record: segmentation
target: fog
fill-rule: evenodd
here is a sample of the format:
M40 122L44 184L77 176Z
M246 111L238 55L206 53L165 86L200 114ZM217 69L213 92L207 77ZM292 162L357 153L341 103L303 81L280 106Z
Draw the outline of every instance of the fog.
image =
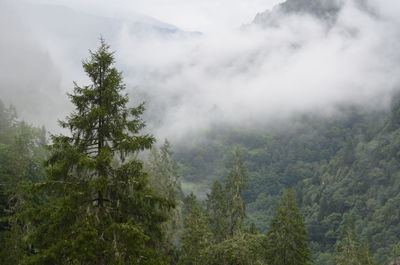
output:
M179 28L171 24L171 18L166 25L156 16L159 12L153 11L157 19L139 14L145 11L151 13L152 9L148 6L137 11L119 16L118 11L105 15L106 1L96 11L88 12L88 5L71 2L68 7L60 0L57 6L45 4L14 2L2 2L0 10L1 27L0 72L1 97L5 102L17 105L22 117L37 124L44 124L52 131L57 131L56 120L62 118L72 109L64 93L71 91L73 79L81 84L88 83L79 64L87 55L87 49L95 49L101 33L116 52L117 67L123 71L129 94L134 104L144 99L147 103L147 117L150 130L159 138L168 138L175 140L217 125L252 126L289 118L300 113L316 113L329 117L337 114L337 107L348 104L370 109L384 109L389 105L391 96L399 87L400 2L394 0L344 1L335 19L323 19L302 13L289 14L273 11L273 22L269 25L252 24L252 18L265 9L259 10L249 19L248 10L239 16L237 21L230 23L234 17L212 20L217 30L212 30L212 25L204 25L196 15L192 15L193 19L187 18L187 28L184 21L177 21ZM229 12L232 7L232 16L240 10L239 6L231 7L228 1L220 1L224 8L220 13ZM193 0L186 3L175 0L173 6L178 8L180 2L187 10ZM169 17L177 16L180 12L174 9ZM117 1L115 5L121 5L122 1ZM120 10L116 6L109 10Z
M133 13L137 13L149 15L162 21L173 25L185 31L197 31L206 32L238 27L243 23L251 21L257 12L263 11L284 0L249 0L245 1L237 0L204 0L200 1L196 0L141 0L137 1L125 0L83 0L30 0L31 3L47 3L60 5L69 7L80 12L84 12L88 14L129 19Z

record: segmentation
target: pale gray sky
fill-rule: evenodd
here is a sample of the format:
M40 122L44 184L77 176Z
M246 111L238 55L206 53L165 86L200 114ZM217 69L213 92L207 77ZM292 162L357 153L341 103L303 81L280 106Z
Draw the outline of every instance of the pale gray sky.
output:
M174 25L184 30L191 31L199 31L206 32L235 27L251 22L256 14L270 8L283 0L111 0L28 0L31 2L40 2L58 4L67 6L87 12L92 13L110 16L116 16L127 15L131 12L136 12L150 16Z

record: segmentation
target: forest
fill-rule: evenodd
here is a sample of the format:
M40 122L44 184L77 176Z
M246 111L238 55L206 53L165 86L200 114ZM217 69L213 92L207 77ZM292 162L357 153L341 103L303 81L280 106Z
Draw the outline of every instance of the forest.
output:
M6 102L0 102L0 264L84 264L109 265L116 264L243 265L345 265L391 264L400 254L400 100L393 96L391 109L387 111L371 111L351 106L343 106L340 110L341 115L330 119L312 115L298 115L286 124L268 128L249 128L217 127L209 131L196 146L179 145L175 148L168 140L156 139L150 134L142 132L146 124L142 117L145 110L144 102L129 102L122 73L115 68L114 53L102 38L99 47L83 61L83 69L91 83L86 85L76 85L68 96L75 109L59 124L67 133L47 134L45 127L35 127L18 118L17 110Z

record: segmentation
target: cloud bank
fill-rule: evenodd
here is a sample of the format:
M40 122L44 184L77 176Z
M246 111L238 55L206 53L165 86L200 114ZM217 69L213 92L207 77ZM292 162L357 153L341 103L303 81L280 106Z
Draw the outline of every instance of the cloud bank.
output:
M400 4L393 0L383 0L355 1L348 0L344 2L336 18L328 21L306 14L276 14L276 23L271 26L262 26L250 23L240 28L224 26L224 31L212 31L199 35L181 31L171 34L147 29L137 35L137 29L124 19L105 20L91 15L79 14L85 23L83 28L76 24L69 32L68 14L61 18L52 29L47 25L45 12L38 18L22 12L19 22L1 31L6 34L14 34L21 23L27 30L18 37L12 36L8 39L21 39L24 47L35 47L42 59L46 74L35 74L38 80L32 81L33 97L48 97L47 104L55 103L53 113L62 113L61 106L66 106L67 99L58 92L71 90L71 81L86 82L80 67L80 60L87 55L87 49L96 47L96 35L104 29L104 25L115 25L107 29L105 36L115 50L119 69L123 71L130 95L135 100L147 100L148 116L150 129L160 138L178 139L216 125L253 126L287 118L300 113L314 112L329 116L335 114L337 106L347 104L381 110L387 106L393 93L398 90L400 73L400 52L398 48L400 39ZM21 76L7 83L7 87L20 86L18 82L28 82L31 71L38 71L37 67L31 65L29 69L19 69L19 65L24 65L25 57L37 61L29 48L29 55L19 54L11 43L7 43L0 51L2 57L8 50L23 62L8 62L12 66L9 71L20 70ZM40 109L44 101L39 100L35 103ZM2 71L3 76L13 75ZM0 82L4 94L4 82ZM42 85L42 93L40 83L50 80Z
M65 95L60 88L61 72L51 58L47 49L37 42L32 32L28 29L17 15L15 8L11 5L0 1L0 95L0 99L7 104L12 104L17 108L20 115L25 119L39 125L48 124L49 120L58 120L57 114L63 113L66 108L65 102L60 100L56 101L54 99Z
M76 10L96 15L129 19L133 12L150 15L157 18L162 21L172 24L186 31L198 31L205 32L219 30L223 30L227 27L238 27L244 23L250 21L258 11L260 12L284 0L204 0L200 1L196 0L140 0L136 1L126 0L115 0L111 1L107 0L26 0L33 3L46 3L62 5L70 7Z
M279 15L278 24L270 27L261 27L254 25L213 35L209 34L193 40L162 40L156 38L138 39L121 36L116 49L122 52L121 61L130 69L144 64L150 70L136 79L138 89L147 93L153 110L158 108L159 123L154 125L162 135L167 137L183 135L189 131L195 132L205 127L223 123L239 126L253 126L273 120L284 119L299 113L315 112L325 115L334 115L338 105L352 104L373 109L387 107L393 92L397 90L399 83L399 37L398 16L400 9L396 13L388 1L371 1L366 8L352 1L346 1L335 20L327 22L305 14Z

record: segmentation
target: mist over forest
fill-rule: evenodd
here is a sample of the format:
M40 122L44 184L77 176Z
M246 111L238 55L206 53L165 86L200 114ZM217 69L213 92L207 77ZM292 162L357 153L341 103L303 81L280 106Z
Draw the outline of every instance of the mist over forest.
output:
M260 264L279 265L400 264L400 59L400 2L393 0L281 0L219 1L170 0L128 1L0 0L0 264L170 264L189 265Z
M112 46L132 97L147 101L148 123L162 138L170 138L179 136L220 123L256 125L270 121L290 118L293 114L313 112L323 115L334 115L338 106L349 104L378 109L387 108L398 81L397 17L391 4L385 1L328 1L331 5L316 7L308 1L295 1L296 5L285 4L254 15L254 20L245 21L242 26L229 28L222 32L202 33L198 31L187 32L149 17L133 13L122 17L91 14L79 9L79 5L71 7L45 3L7 1L2 4L2 19L13 22L2 28L3 42L2 56L9 70L19 69L19 75L7 74L3 81L6 100L17 106L21 114L38 124L45 124L48 128L57 129L57 124L53 120L63 116L72 108L64 94L72 89L72 79L82 84L86 79L80 68L81 61L102 35ZM38 94L30 91L40 91L40 96L33 95L24 101L19 97L20 93ZM47 120L48 113L61 113ZM14 87L9 89L9 82L14 82ZM15 49L17 43L21 49ZM44 97L44 104L40 101Z

